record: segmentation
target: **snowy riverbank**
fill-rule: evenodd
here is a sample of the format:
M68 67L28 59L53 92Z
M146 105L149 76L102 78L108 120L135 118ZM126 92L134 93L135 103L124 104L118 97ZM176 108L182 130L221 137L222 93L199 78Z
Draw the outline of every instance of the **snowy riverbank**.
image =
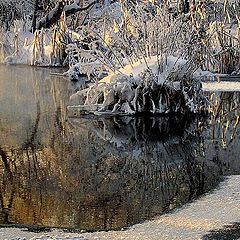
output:
M219 82L203 82L203 90L206 91L236 91L240 91L240 82L236 81L223 81Z

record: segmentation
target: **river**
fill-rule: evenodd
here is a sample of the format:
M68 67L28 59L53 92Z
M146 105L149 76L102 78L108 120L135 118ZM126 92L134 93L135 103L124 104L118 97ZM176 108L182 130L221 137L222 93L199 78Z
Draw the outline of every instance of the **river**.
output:
M235 91L227 92L216 91L205 93L209 98L209 113L202 116L134 117L96 118L89 117L79 118L69 118L66 109L70 95L76 90L77 86L61 76L51 75L51 71L62 73L62 69L36 68L21 66L0 66L0 222L1 226L27 227L32 230L40 231L55 227L71 231L80 231L92 232L97 231L122 230L134 225L172 211L204 195L212 192L228 176L240 174L239 108L240 92Z

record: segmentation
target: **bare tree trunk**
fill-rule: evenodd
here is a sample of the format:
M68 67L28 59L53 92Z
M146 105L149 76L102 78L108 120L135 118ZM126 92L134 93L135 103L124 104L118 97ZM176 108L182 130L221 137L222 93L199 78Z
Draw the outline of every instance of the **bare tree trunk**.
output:
M178 3L178 12L181 13L187 14L190 10L190 5L189 0L180 0Z
M31 28L32 32L35 32L36 28L36 21L37 17L38 5L39 0L35 0L34 7L34 9L32 21L32 27Z

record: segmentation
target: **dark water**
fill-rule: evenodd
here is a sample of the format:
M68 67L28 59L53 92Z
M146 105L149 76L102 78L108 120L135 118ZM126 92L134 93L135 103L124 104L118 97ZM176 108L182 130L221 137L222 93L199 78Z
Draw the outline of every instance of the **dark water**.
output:
M204 116L141 118L124 117L120 118L68 118L65 110L70 95L75 87L64 78L50 75L51 69L39 69L27 67L0 66L0 224L34 225L72 229L81 229L89 231L117 229L121 229L151 218L156 215L164 213L182 205L215 188L225 175L240 174L239 110L240 92L227 92L209 94L210 103L208 114Z

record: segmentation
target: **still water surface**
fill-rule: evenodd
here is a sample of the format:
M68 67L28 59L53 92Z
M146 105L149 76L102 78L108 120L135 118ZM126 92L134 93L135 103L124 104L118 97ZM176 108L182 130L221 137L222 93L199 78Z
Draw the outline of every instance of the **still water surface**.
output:
M120 118L68 118L66 110L69 97L77 87L72 83L61 77L49 75L54 70L48 69L14 66L0 66L0 224L34 225L91 231L117 229L121 229L143 221L176 208L214 189L221 181L225 175L240 174L239 108L240 98L240 92L222 92L208 93L210 102L208 114L204 116L143 118L124 117Z

